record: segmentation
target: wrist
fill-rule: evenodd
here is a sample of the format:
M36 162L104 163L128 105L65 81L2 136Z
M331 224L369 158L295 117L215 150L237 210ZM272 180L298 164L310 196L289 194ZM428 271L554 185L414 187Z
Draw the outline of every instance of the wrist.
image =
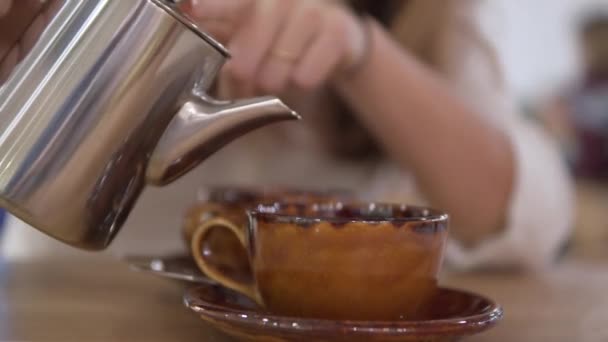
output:
M354 14L350 14L352 19L347 52L343 66L340 71L340 76L351 76L357 73L367 62L371 54L373 46L372 27L372 21L373 19L367 16L358 16Z

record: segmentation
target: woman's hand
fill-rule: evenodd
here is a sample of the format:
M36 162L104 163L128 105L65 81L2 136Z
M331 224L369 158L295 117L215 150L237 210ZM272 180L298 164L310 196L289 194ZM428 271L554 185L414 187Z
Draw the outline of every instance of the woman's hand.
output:
M35 43L61 1L57 0L0 0L0 85L6 79L16 65L24 58Z
M12 5L12 0L0 0L0 17L1 17L8 13Z
M197 20L202 28L221 41L227 44L233 57L223 70L235 84L238 95L251 95L260 91L275 94L283 92L292 86L306 90L311 90L322 85L339 72L355 66L364 58L366 46L366 32L360 21L343 6L336 1L328 0L191 0L187 10L193 18Z

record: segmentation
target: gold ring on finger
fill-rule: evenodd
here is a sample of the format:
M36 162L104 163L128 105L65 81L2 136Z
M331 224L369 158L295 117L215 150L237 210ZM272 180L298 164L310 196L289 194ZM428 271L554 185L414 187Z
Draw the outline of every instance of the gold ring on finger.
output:
M298 56L294 54L284 50L276 50L273 52L273 56L284 61L292 63L298 60Z

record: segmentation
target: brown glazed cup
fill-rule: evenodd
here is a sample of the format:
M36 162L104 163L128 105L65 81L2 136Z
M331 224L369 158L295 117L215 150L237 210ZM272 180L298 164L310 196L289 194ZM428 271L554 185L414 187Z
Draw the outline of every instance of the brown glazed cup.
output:
M354 193L344 189L312 190L281 186L267 187L217 186L203 189L199 196L200 200L187 211L183 224L182 232L185 243L190 249L193 232L210 219L222 217L245 231L248 221L247 210L253 208L260 203L272 203L276 202L301 203L327 202L354 199ZM215 251L213 255L209 256L207 261L214 264L216 268L220 268L234 277L243 277L251 274L249 261L246 252L235 235L223 229L213 229L208 232L202 248Z
M208 220L193 232L191 248L196 263L206 275L229 288L245 294L271 313L297 317L350 320L395 320L422 319L437 288L437 275L441 265L448 232L448 215L431 209L401 205L372 203L346 204L335 202L323 204L262 204L250 211L246 230L227 218L219 217ZM210 232L216 229L223 229L233 234L241 244L242 253L247 255L249 274L242 275L217 266L213 259L214 253L226 253L210 248L206 242Z

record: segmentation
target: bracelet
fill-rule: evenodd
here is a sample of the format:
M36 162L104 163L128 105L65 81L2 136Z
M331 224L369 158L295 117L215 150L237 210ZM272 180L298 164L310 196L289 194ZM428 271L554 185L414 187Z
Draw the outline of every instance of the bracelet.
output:
M373 34L372 19L368 16L363 16L358 19L363 35L363 43L362 54L358 58L358 59L348 66L342 72L347 76L351 76L355 74L368 60L370 58L373 47Z

